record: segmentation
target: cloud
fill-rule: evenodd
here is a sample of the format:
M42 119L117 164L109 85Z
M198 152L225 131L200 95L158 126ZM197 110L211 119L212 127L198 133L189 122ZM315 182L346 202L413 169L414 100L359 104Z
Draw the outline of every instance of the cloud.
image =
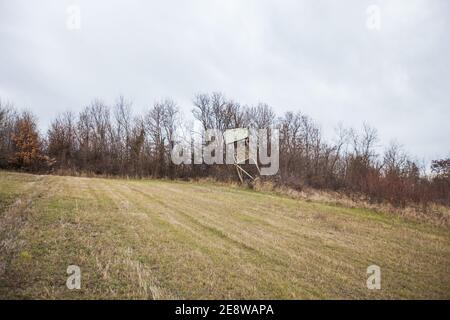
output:
M45 127L57 113L68 109L79 110L93 98L100 97L111 103L120 93L132 99L137 112L149 106L158 98L169 96L177 100L187 114L192 108L191 98L198 92L220 91L243 103L269 102L280 114L288 110L300 110L310 115L321 124L326 135L331 137L338 122L357 127L365 120L379 129L383 144L394 138L416 155L429 159L448 155L450 130L449 83L449 29L450 2L443 0L347 1L345 5L336 1L199 0L167 1L72 0L12 1L0 0L0 93L2 98L35 111ZM368 5L378 5L381 13L381 30L371 31L366 26ZM66 27L68 5L78 5L81 13L81 29L70 31Z

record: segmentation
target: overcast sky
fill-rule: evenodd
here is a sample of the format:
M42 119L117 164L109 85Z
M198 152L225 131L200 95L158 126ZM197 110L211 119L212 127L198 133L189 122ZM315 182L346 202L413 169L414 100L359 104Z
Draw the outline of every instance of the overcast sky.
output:
M39 117L42 127L46 127L56 114L68 110L78 111L96 97L112 104L120 93L133 101L137 113L164 97L172 97L187 114L192 108L192 98L196 93L218 91L244 104L269 103L279 115L288 110L300 110L315 119L329 138L338 123L358 127L365 121L378 129L383 145L394 139L421 161L450 155L450 0L333 1L195 0L166 1L58 0L0 0L0 99L14 102L17 107L30 109ZM80 10L80 29L73 23L74 11L66 10L74 5ZM379 25L373 10L366 11L370 5L378 6L381 20Z

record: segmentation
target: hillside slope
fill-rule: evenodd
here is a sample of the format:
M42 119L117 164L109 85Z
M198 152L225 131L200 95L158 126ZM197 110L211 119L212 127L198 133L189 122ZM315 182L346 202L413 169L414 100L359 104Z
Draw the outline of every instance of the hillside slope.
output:
M42 176L0 172L0 298L100 298L189 299L212 298L237 299L266 298L297 299L340 298L353 299L376 298L450 298L450 232L448 228L414 222L361 209L350 209L236 188L183 182L93 179L68 177ZM374 264L381 267L382 290L368 290L366 268ZM68 265L80 266L82 274L81 290L68 290L66 284Z

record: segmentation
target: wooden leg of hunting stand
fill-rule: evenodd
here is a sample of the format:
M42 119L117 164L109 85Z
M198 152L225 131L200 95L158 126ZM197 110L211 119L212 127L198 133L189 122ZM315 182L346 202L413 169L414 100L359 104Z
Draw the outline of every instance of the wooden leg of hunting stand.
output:
M241 180L241 182L243 182L243 178L242 173L245 173L250 179L254 180L253 176L252 176L245 170L237 164L235 164L236 167L238 171L239 176Z
M240 169L238 165L236 165L236 169L240 180L241 182L242 185L243 183L243 177Z
M244 173L253 180L255 179L246 171L239 165L238 160L236 154L234 156L235 163L234 164L236 168L239 178L242 184L243 182L244 184L243 175L242 173Z
M259 176L261 173L261 171L259 167L258 163L255 159L251 158L249 158L249 161L254 163L257 169Z

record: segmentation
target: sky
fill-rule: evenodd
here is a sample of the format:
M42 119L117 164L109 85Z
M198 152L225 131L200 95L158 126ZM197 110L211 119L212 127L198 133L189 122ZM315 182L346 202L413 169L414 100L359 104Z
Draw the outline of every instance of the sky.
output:
M450 1L446 0L348 0L342 1L326 0L170 0L166 1L124 0L0 0L0 100L13 102L17 107L33 111L38 117L42 128L46 128L57 114L69 110L77 112L97 97L112 105L120 94L132 101L135 113L145 111L157 100L168 97L174 99L186 115L193 109L192 98L199 93L219 91L242 104L269 103L280 116L287 111L301 111L316 120L327 138L331 140L338 124L359 128L365 122L378 129L380 146L396 141L418 160L428 161L450 155Z

